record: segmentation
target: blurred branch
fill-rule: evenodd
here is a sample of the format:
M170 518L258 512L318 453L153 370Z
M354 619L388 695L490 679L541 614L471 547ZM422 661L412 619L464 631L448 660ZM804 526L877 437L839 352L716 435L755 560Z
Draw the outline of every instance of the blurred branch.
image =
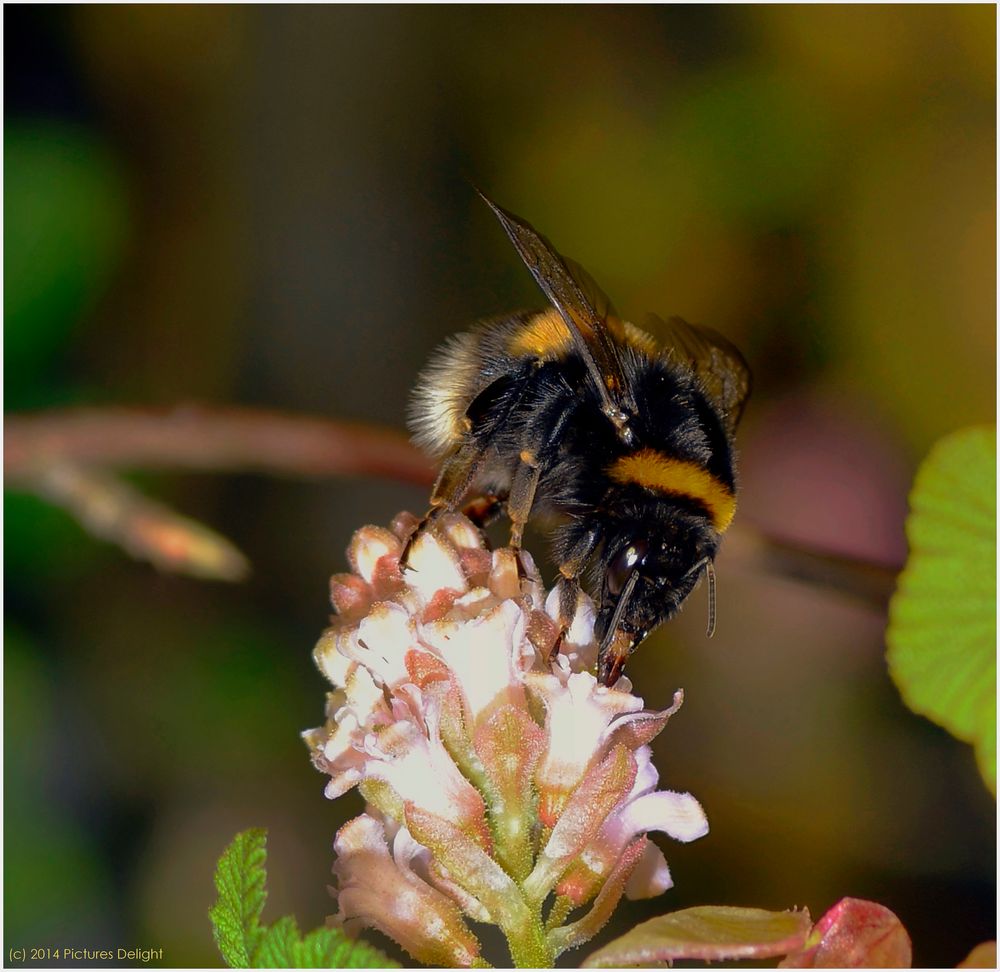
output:
M887 607L903 565L888 565L845 555L778 538L745 521L734 528L726 544L727 558L744 570L769 574L800 582L858 600L875 610L884 611Z
M292 476L313 477L340 475L376 476L428 486L434 478L430 461L400 433L386 428L248 408L216 408L185 406L161 412L132 409L104 409L84 408L5 417L4 467L6 476L14 482L30 479L55 460L90 466L218 471L248 470Z
M137 559L147 560L163 570L202 578L233 581L243 580L249 572L249 561L234 545L203 525L173 512L163 505L142 495L127 484L110 476L66 464L53 463L38 476L34 491L73 514L86 529L96 536L117 544Z
M399 432L381 427L257 409L186 406L164 411L84 408L5 417L4 467L8 485L30 490L68 509L90 531L167 570L235 581L247 572L247 559L224 538L144 497L105 472L111 468L200 470L220 472L247 471L295 477L372 476L427 486L433 481L432 463ZM743 570L778 574L851 596L882 610L888 602L900 567L881 565L786 542L770 536L744 521L733 528L726 556Z
M234 545L204 526L144 496L106 471L111 468L178 469L210 471L255 471L285 476L312 477L345 475L376 476L423 485L432 483L433 473L429 460L400 433L384 428L261 410L186 406L162 412L127 409L78 409L5 417L4 466L7 485L33 492L71 512L88 531L163 569L212 579L240 580L249 572L248 560Z

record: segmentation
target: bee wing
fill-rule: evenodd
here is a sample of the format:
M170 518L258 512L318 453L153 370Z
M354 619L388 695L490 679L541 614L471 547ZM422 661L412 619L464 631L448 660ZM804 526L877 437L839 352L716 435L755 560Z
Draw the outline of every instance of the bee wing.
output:
M572 260L562 257L547 239L526 222L501 207L480 192L483 199L491 208L538 285L565 321L586 364L592 382L601 396L605 413L616 420L635 411L635 403L624 377L618 350L625 340L625 327L608 298L585 270Z
M745 358L734 345L719 333L709 328L689 324L679 317L671 317L666 322L654 314L648 314L645 322L648 330L657 340L664 352L675 361L692 369L700 381L704 389L720 409L728 431L731 435L737 427L752 386L751 372Z

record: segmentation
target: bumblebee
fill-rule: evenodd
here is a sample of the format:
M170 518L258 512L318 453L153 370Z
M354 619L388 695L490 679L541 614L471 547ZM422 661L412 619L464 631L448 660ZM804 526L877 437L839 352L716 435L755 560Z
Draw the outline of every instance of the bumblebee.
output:
M416 441L442 460L428 511L409 543L442 513L460 508L467 499L480 513L505 507L511 523L511 546L519 549L525 525L534 513L556 517L552 546L560 572L560 619L572 617L583 575L591 566L597 598L598 678L608 687L617 681L630 654L657 624L672 618L704 573L709 581L709 636L714 628L714 557L735 513L737 488L733 438L751 386L750 371L741 353L719 333L673 318L666 322L652 316L645 330L623 320L591 277L528 224L483 196L551 306L541 312L525 312L490 320L450 339L438 350L419 380L410 411Z

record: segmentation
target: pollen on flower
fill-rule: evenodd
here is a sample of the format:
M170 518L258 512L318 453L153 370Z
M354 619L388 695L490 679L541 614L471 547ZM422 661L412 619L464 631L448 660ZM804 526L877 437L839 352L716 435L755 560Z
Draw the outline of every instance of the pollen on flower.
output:
M417 519L401 513L389 529L365 526L355 534L347 554L353 573L335 575L330 586L336 616L313 652L318 667L335 687L327 699L326 725L303 734L317 768L331 777L325 792L333 799L357 785L366 802L365 813L344 825L335 840L338 913L334 920L346 928L377 927L424 964L464 968L480 961L480 947L467 919L500 926L517 964L550 965L561 951L581 944L598 931L623 893L632 898L660 894L673 883L663 855L644 835L656 829L684 842L708 832L701 805L689 794L658 790L649 744L680 705L680 692L666 711L647 711L626 678L610 689L597 683L593 603L581 593L573 616L560 631L558 591L547 592L530 556L507 549L489 551L480 531L462 515L446 515L412 544L406 571L398 561ZM591 912L573 914L571 924L550 928L543 919L553 894Z

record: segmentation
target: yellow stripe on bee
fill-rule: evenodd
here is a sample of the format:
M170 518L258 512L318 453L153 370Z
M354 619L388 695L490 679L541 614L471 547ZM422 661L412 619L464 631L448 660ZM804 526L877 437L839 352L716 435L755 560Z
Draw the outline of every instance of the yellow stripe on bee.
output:
M656 339L645 331L628 321L624 321L625 340L630 345L651 358L657 357L660 352Z
M697 463L669 457L656 450L647 448L622 457L615 461L608 470L612 479L624 484L632 483L663 493L690 498L700 502L708 510L714 526L719 533L724 532L732 522L736 507L736 500L732 491Z
M512 338L509 344L509 351L516 356L527 356L550 360L561 357L569 351L572 344L572 337L567 325L559 313L554 308L537 314L530 318Z
M512 337L508 346L509 352L516 356L528 356L546 360L555 360L567 354L573 346L573 340L568 325L557 310L550 308L531 317ZM656 357L660 351L654 337L626 320L623 324L626 343L649 357Z

